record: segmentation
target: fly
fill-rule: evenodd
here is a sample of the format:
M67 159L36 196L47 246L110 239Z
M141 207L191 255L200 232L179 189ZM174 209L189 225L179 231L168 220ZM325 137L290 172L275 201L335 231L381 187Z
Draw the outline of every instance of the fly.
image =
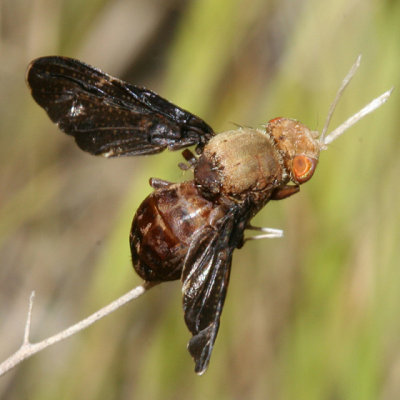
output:
M134 269L146 281L165 281L181 279L185 322L192 336L187 347L195 362L195 373L202 374L207 369L219 327L221 314L228 287L233 251L243 246L245 229L262 232L248 239L282 236L281 230L253 227L249 221L271 200L281 200L298 192L301 185L311 179L318 163L320 151L357 121L383 104L390 95L390 90L377 98L327 136L326 131L337 101L360 63L360 57L347 75L329 112L327 121L321 135L295 120L280 117L271 119L263 129L241 128L216 134L210 126L198 117L178 107L151 91L122 81L84 63L70 58L54 56L38 58L30 63L27 73L27 81L34 99L47 113L50 118L65 133L72 136L81 149L94 155L113 157L153 154L167 150L176 150L195 145L195 153L187 149L182 154L188 164L178 164L183 169L193 169L193 180L180 183L172 183L158 179L149 179L154 190L140 205L134 217L129 239Z

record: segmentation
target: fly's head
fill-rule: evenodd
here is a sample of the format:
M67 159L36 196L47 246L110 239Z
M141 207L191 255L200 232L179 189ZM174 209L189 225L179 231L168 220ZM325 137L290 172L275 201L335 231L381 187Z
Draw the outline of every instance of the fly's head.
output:
M329 109L325 124L320 135L317 131L312 131L298 121L280 117L270 120L266 127L267 132L274 142L276 147L282 158L283 165L292 180L296 185L301 184L309 180L313 176L319 157L320 150L326 150L329 144L335 140L340 136L348 129L360 120L378 108L387 101L393 90L392 88L373 100L356 113L350 117L335 129L328 134L327 133L330 122L335 109L345 89L350 82L354 75L360 65L361 55L359 55L357 59L343 80L334 100Z
M277 149L281 155L286 170L289 175L292 182L296 184L301 184L309 180L313 175L318 161L321 148L321 144L318 138L320 133L311 130L296 120L278 117L269 121L266 128L268 133L273 140Z

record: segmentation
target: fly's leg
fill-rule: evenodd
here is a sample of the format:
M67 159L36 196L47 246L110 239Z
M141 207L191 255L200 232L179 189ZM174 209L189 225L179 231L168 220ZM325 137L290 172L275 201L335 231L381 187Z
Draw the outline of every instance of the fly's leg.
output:
M196 157L191 150L187 149L185 149L182 153L182 155L188 163L189 164L181 163L178 164L179 168L185 171L190 169L194 169L195 166L197 162L197 158Z
M274 191L271 197L272 200L279 200L284 199L296 193L301 189L298 185L286 185L279 188Z
M255 227L250 224L246 226L246 229L251 230L262 232L264 232L262 234L248 237L244 239L244 242L251 240L263 239L268 238L278 238L283 237L283 230L271 228L259 227Z
M155 189L160 189L168 187L174 183L157 178L150 178L149 181L150 186Z

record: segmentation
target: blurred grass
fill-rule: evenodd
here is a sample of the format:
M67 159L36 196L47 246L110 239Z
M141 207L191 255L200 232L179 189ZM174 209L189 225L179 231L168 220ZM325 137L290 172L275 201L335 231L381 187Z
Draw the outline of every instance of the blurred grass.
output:
M147 182L151 175L174 181L191 178L177 169L180 153L137 159L103 160L81 153L67 136L60 134L30 97L23 80L26 65L32 58L47 54L74 55L115 75L131 77L132 82L147 86L202 117L218 131L233 128L232 122L255 127L278 115L299 119L313 129L320 129L339 83L358 54L363 53L362 65L338 107L332 128L390 86L399 87L400 52L398 47L400 4L394 1L227 1L97 1L84 2L5 0L0 4L0 163L0 358L4 358L20 345L30 289L37 290L32 329L34 341L57 331L96 310L139 282L130 265L128 237L132 215L150 189ZM316 174L296 197L269 204L255 219L254 224L284 228L284 240L251 242L235 253L230 287L209 371L201 378L194 375L192 361L185 348L189 335L183 323L179 282L161 285L78 336L41 353L0 379L0 398L11 399L133 399L243 399L398 399L400 395L400 286L399 249L400 228L399 151L399 99L396 89L387 105L354 127L322 154Z

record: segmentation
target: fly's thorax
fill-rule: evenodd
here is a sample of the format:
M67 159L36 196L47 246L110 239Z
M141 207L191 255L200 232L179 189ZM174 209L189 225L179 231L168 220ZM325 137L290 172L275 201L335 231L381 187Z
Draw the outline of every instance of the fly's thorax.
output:
M237 130L227 131L214 136L207 144L195 167L195 182L201 186L202 190L211 194L240 198L252 192L266 191L285 182L287 175L283 167L283 162L281 156L266 133L259 130L248 128L241 128Z
M317 164L321 147L320 143L318 139L319 133L311 130L301 123L296 120L278 117L269 121L266 128L266 132L271 138L276 148L281 155L286 169L290 173L290 178L294 183L299 184L306 182L312 177Z

